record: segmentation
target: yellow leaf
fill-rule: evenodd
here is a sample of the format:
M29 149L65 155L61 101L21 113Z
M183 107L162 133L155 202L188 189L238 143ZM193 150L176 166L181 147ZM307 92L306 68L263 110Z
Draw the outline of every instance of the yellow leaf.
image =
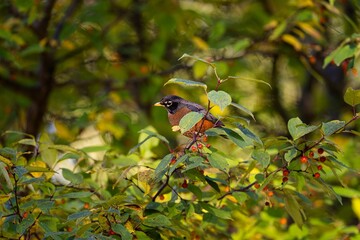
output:
M2 194L0 196L0 204L3 204L9 200L11 196L11 194L6 194L8 195Z
M55 125L56 131L57 136L63 139L68 140L73 140L74 137L68 127L64 124L58 121L55 121Z
M198 61L194 63L193 67L193 71L195 79L203 78L206 73L208 69L209 65L199 61Z
M11 162L12 161L0 155L0 161L4 163L9 166L13 166L13 163Z
M34 167L39 167L46 168L47 166L45 162L41 161L37 160L39 161L37 161L32 162L28 165ZM43 172L31 172L32 176L35 176L33 177L38 178L42 176L43 174Z
M116 104L120 104L122 101L121 97L117 92L113 91L109 93L109 98Z
M296 51L300 51L302 49L302 45L300 41L296 38L293 36L289 34L285 34L282 36L282 40L287 43L291 45Z
M67 50L73 50L75 47L74 43L68 40L64 40L63 42L62 40L62 47Z
M299 22L297 25L306 33L308 34L317 40L321 40L322 39L322 35L320 34L318 30L317 30L311 25L307 23L303 22Z
M235 197L231 195L227 195L226 198L231 201L231 202L236 203L238 202Z
M297 6L300 8L304 8L309 7L307 8L314 7L314 4L312 0L298 0Z
M202 50L208 50L209 47L207 43L202 39L198 37L194 36L192 39L193 44L198 48Z
M352 207L353 211L358 218L359 220L360 218L360 198L353 198L352 201Z

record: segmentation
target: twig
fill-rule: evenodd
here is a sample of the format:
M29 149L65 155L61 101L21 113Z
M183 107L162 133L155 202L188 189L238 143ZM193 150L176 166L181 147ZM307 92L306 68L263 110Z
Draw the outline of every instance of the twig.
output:
M245 192L249 191L250 188L257 183L259 182L255 181L253 183L249 184L249 185L238 189L234 189L230 191L225 193L225 194L218 198L218 200L222 200L225 197L229 195L231 195L235 192Z

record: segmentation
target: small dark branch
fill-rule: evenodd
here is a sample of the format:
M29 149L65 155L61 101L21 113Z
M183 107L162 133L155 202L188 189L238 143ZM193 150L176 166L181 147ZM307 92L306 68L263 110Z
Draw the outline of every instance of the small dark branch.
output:
M23 218L21 214L19 205L18 196L18 184L19 178L18 180L15 174L14 175L14 189L15 201L16 213L19 217L19 222L21 222Z
M229 195L231 195L235 192L248 192L251 187L257 183L257 181L256 181L252 183L247 186L241 188L235 189L232 190L226 193L220 197L219 196L218 200L222 200L224 198Z
M286 111L281 103L279 87L278 78L279 78L278 71L278 63L279 57L278 55L274 55L273 60L271 78L272 94L274 106L274 109L276 109L283 120L285 122L289 121L287 120L289 119L287 114Z
M33 96L33 92L37 90L37 87L32 87L23 85L18 82L15 81L7 78L5 78L2 76L0 76L0 86L2 86L12 90L15 92L16 92L20 93L29 98L32 98Z
M170 179L171 178L167 175L164 176L166 176L166 180L165 181L161 186L152 199L152 200L154 203L156 199L166 187L166 185L167 187Z
M26 234L25 240L26 239L31 239L31 229L37 222L40 217L43 213L42 210L37 216L34 221L27 229L27 231L22 235L25 235ZM21 237L20 235L20 237L19 240Z
M44 11L44 15L40 21L35 21L31 27L36 34L38 38L39 39L43 39L47 34L47 30L51 17L52 11L56 2L56 0L47 0L46 3Z
M82 2L82 0L73 0L66 10L65 13L58 24L57 24L55 32L53 36L54 39L58 41L62 30L63 30L65 23L73 14L80 5Z

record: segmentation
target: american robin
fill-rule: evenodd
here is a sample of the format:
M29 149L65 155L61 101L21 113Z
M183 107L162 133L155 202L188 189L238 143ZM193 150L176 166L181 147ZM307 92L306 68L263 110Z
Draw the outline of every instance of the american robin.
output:
M203 114L204 118L201 120L193 127L191 129L184 133L184 135L190 138L194 138L196 136L202 136L206 130L216 127L221 127L225 125L222 122L211 114L202 106L196 103L191 102L184 99L178 96L174 95L169 95L162 98L160 102L155 103L154 106L160 106L165 107L168 113L168 117L169 121L172 126L173 130L175 131L179 129L179 123L182 118L188 113L192 111L198 112Z

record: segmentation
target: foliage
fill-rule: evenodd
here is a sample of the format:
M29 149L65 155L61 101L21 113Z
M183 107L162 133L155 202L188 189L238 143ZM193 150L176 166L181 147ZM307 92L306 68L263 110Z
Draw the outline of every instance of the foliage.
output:
M358 79L359 31L358 16L360 7L358 1L205 1L141 1L137 0L81 1L76 0L16 1L5 0L0 5L0 116L0 169L1 237L11 239L70 239L74 238L125 239L215 238L228 239L280 238L289 239L323 238L358 238L359 230L357 226L360 215L359 168L359 110L360 96ZM180 132L171 133L164 111L152 108L152 104L168 92L198 100L225 123L226 127L208 130L206 137L195 136L192 140L177 137L204 116L190 113L179 125Z

